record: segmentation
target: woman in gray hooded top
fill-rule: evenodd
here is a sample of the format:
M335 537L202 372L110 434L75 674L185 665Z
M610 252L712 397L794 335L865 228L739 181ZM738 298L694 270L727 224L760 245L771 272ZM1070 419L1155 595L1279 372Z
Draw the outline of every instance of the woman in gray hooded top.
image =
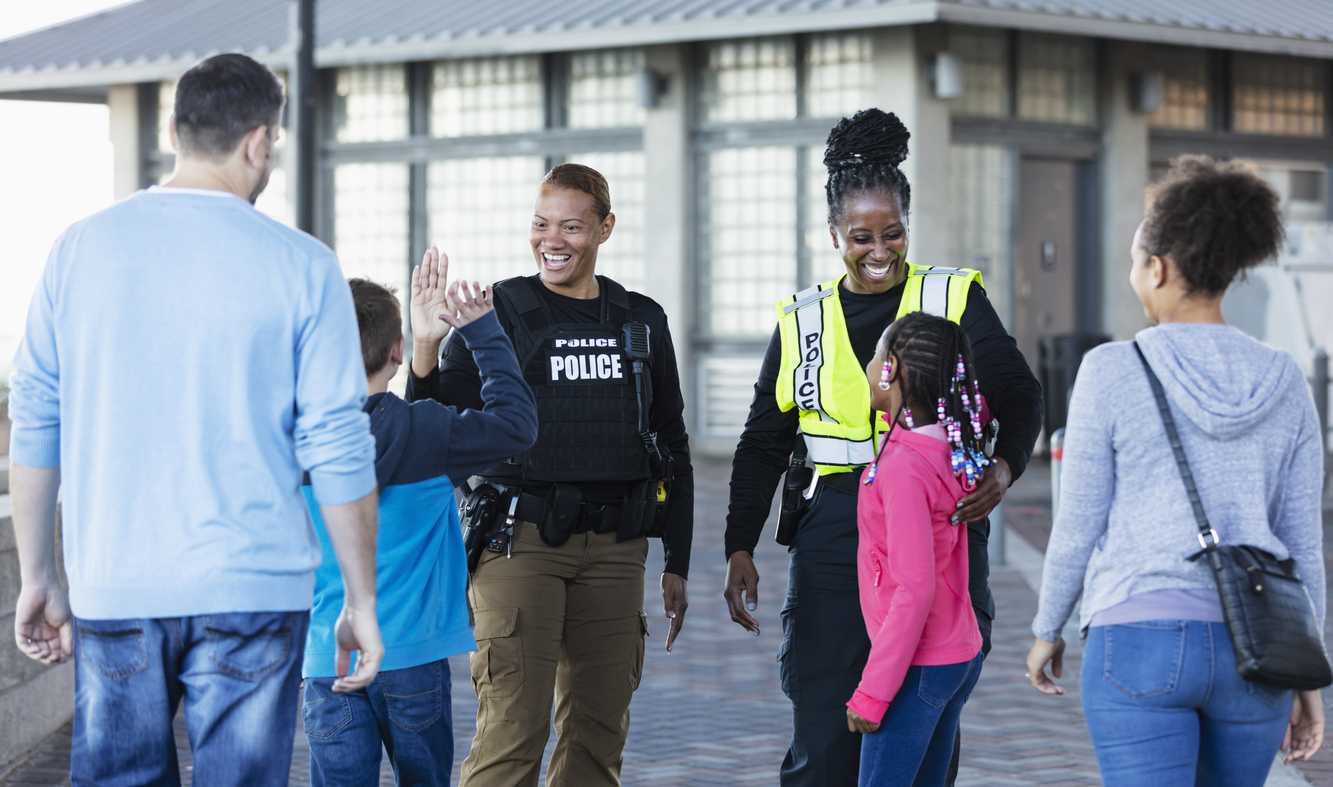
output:
M1105 785L1207 785L1214 787L1262 785L1278 748L1288 751L1287 761L1316 754L1323 742L1323 711L1318 691L1291 693L1240 679L1207 561L1186 561L1198 549L1197 528L1147 377L1132 342L1117 342L1096 348L1083 360L1071 400L1064 454L1062 496L1049 543L1028 666L1033 686L1047 694L1064 693L1044 671L1048 663L1059 678L1064 642L1059 635L1082 590L1080 629L1087 635L1081 683L1083 705ZM1319 421L1304 376L1292 357L1224 324L1221 298L1236 275L1275 256L1283 237L1277 193L1242 165L1187 156L1176 161L1133 241L1130 283L1154 326L1139 333L1136 340L1164 387L1205 507L1223 543L1251 545L1296 562L1323 627L1325 607L1321 514L1323 455Z

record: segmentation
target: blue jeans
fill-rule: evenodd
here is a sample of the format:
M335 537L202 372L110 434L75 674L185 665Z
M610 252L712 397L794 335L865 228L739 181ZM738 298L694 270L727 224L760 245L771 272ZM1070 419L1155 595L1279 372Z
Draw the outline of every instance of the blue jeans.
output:
M1086 643L1081 678L1082 702L1105 787L1192 785L1215 787L1262 787L1284 736L1291 710L1292 692L1243 680L1237 674L1231 645L1225 624L1193 621L1163 620L1090 628Z
M449 664L444 659L414 667L380 672L367 689L344 694L332 693L333 678L310 678L305 681L302 715L311 753L311 787L374 787L378 785L382 746L388 752L398 785L427 785L433 787L448 786L454 758Z
M941 666L910 666L902 685L893 699L877 731L863 736L861 747L859 781L860 787L943 787L947 780L962 710L979 677L984 656L979 652L971 661Z
M309 612L227 613L179 618L75 621L75 710L71 762L72 785L159 785L175 787L181 783L172 723L182 698L193 757L193 784L202 787L218 785L287 785L290 767L292 730Z

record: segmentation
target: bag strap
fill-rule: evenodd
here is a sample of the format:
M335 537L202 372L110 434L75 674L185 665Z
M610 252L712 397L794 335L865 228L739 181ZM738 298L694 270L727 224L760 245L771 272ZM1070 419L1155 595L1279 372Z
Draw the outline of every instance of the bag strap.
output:
M1212 535L1214 547L1218 544L1218 537L1208 520L1180 439L1162 384L1153 371L1139 344L1135 341L1133 345L1145 370L1152 391L1183 482L1199 529L1198 539L1205 550L1209 548L1204 537Z

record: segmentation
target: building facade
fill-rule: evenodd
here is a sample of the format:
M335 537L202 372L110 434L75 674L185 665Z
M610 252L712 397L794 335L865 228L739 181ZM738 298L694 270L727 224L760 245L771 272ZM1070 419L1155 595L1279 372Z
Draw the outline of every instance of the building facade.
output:
M822 152L827 133L839 118L871 105L899 114L913 134L905 171L913 187L910 258L915 263L979 268L993 303L1035 368L1040 337L1084 331L1126 338L1145 324L1127 283L1129 243L1144 210L1147 187L1175 155L1194 153L1253 160L1279 192L1291 221L1327 221L1333 145L1333 9L1284 0L1255 11L1221 0L1201 19L1142 20L1121 12L1128 0L1100 0L1105 12L1092 17L1048 3L1040 13L1009 2L812 3L787 11L698 3L673 14L666 4L616 0L621 14L569 8L558 23L458 22L444 34L420 1L395 0L403 14L386 35L379 5L326 0L319 35L317 234L337 251L345 271L406 288L410 269L430 243L448 251L455 275L491 281L536 270L526 238L535 186L549 166L563 162L587 163L607 175L618 225L601 253L599 271L662 302L672 322L692 433L703 450L730 452L744 422L762 354L776 323L774 301L842 271L827 228ZM175 78L207 51L246 51L285 71L285 3L245 0L257 21L228 39L217 6L189 0L197 15L179 22L178 37L215 35L205 43L171 44L171 31L114 35L160 2L147 0L0 44L0 97L107 102L111 109L118 197L168 177L174 160L165 131ZM259 208L290 220L285 169L278 170Z

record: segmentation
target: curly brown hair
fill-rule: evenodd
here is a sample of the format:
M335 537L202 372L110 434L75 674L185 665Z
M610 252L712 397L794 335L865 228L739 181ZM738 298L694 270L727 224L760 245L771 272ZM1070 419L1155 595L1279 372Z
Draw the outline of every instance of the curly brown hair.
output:
M1185 279L1188 293L1222 294L1239 273L1275 257L1286 236L1279 208L1280 197L1258 174L1241 162L1216 162L1211 157L1190 155L1174 159L1168 175L1153 190L1152 203L1143 225L1142 244L1149 254L1167 258Z

